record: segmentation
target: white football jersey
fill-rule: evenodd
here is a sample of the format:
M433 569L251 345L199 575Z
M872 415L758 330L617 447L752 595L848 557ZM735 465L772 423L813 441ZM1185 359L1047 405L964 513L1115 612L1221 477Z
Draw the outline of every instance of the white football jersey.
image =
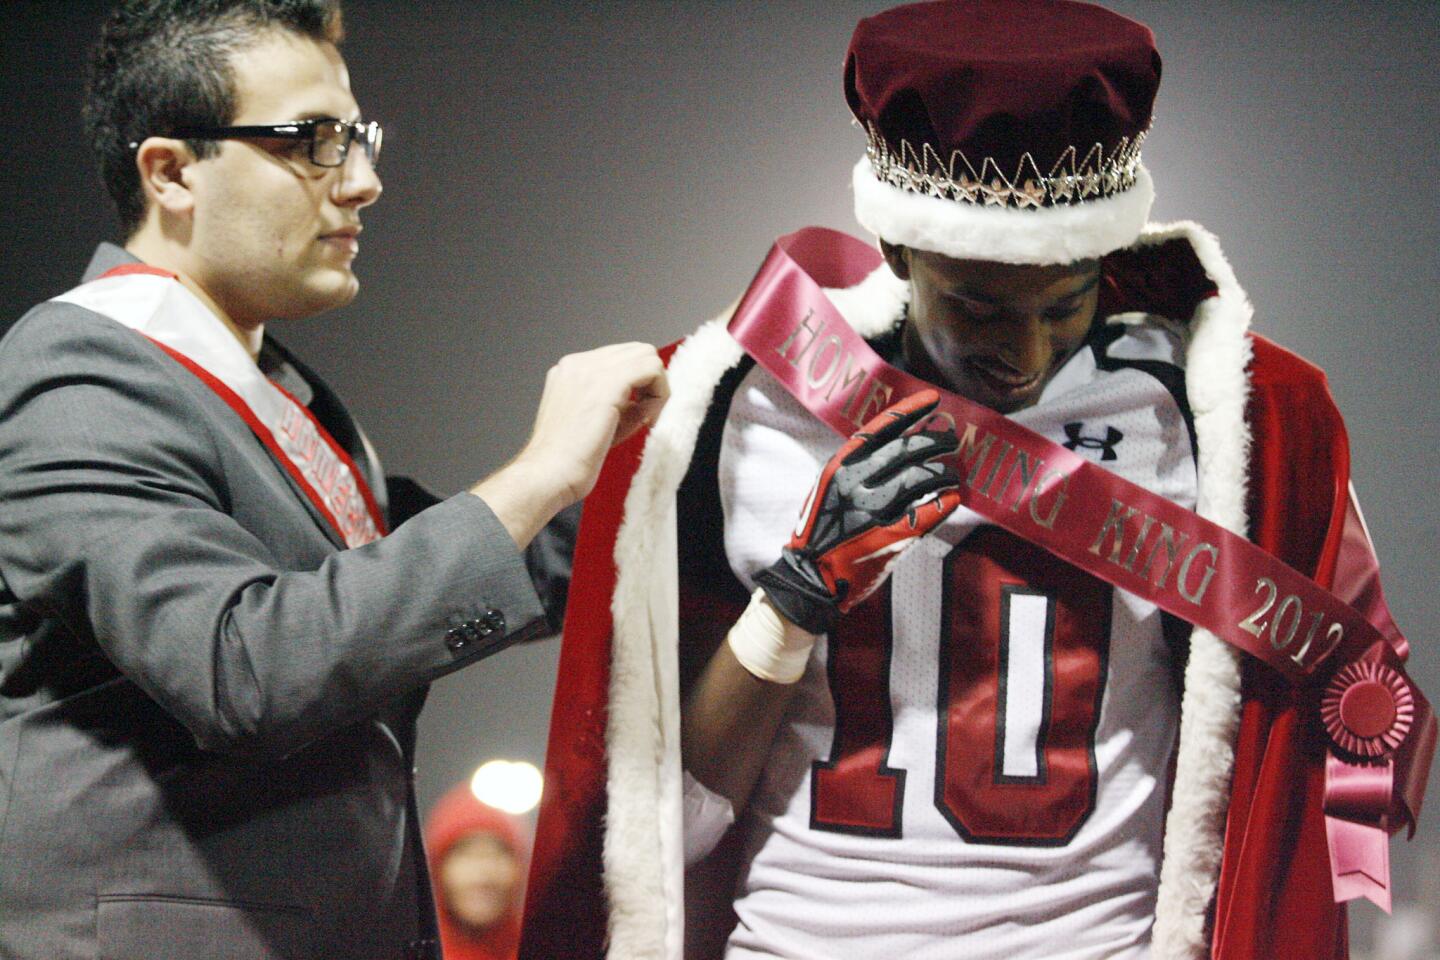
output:
M903 556L889 582L818 642L743 820L749 844L736 895L737 924L726 956L804 958L1130 960L1146 957L1158 883L1167 774L1179 716L1174 661L1157 607L1073 568L963 508ZM1194 509L1196 477L1178 340L1161 325L1147 322L1107 328L1062 368L1036 404L1013 419L1182 506ZM744 585L779 556L815 476L842 440L800 406L772 377L756 366L737 387L724 430L719 464L727 559Z

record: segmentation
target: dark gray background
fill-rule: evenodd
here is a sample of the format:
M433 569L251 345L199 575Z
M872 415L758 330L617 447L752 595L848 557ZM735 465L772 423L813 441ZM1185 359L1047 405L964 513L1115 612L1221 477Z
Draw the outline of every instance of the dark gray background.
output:
M385 197L366 217L360 299L336 315L271 328L331 380L366 425L392 470L413 474L441 493L454 492L498 466L524 441L546 367L563 353L625 338L664 342L678 338L738 295L774 236L814 222L855 232L848 175L863 146L840 96L840 69L853 22L887 2L347 2L347 57L362 108L386 124ZM1416 648L1412 670L1433 699L1440 700L1436 542L1437 287L1440 84L1433 62L1440 34L1434 3L1121 1L1110 6L1154 27L1167 64L1146 159L1159 189L1155 220L1195 218L1217 233L1256 307L1258 330L1325 367L1350 428L1355 476L1386 571L1390 601ZM77 128L83 57L106 3L10 1L0 42L0 171L1 326L74 283L95 241L113 235L113 220ZM437 684L423 720L419 787L423 804L490 756L542 760L557 643L511 651ZM1440 901L1440 798L1433 798L1417 843L1395 845L1401 902ZM1354 910L1362 947L1377 910Z

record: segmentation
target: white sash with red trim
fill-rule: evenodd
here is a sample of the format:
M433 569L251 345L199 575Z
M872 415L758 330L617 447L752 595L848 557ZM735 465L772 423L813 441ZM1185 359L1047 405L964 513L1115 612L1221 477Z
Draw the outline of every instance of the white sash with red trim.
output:
M135 264L122 266L55 298L105 316L147 337L208 386L241 417L350 548L370 543L387 531L373 494L353 461L301 402L266 377L226 325L170 272Z

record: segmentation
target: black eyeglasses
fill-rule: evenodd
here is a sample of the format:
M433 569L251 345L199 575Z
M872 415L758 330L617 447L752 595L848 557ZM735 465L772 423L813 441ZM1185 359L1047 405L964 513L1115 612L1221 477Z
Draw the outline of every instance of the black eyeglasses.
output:
M317 166L329 168L342 166L347 158L350 145L358 141L372 165L377 165L382 143L382 129L377 122L350 122L329 118L320 118L275 125L204 127L182 127L172 130L170 135L177 138L199 140L244 139L309 140L309 159ZM139 143L133 142L130 149L138 149Z

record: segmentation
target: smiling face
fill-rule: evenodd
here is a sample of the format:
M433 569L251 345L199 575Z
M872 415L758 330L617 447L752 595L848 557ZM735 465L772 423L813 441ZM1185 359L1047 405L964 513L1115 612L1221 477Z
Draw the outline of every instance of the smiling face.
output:
M216 154L191 165L187 178L195 197L186 271L240 327L254 327L270 319L304 317L348 303L359 290L352 263L359 249L360 211L378 198L382 186L363 150L354 147L341 168L322 168L310 163L305 141L276 140L220 140ZM360 117L343 60L334 46L279 29L266 32L232 59L237 109L230 125L263 125L320 117L354 120Z
M1094 319L1098 293L1099 261L1087 261L1066 265L1022 265L954 259L939 254L881 243L888 263L897 275L910 281L912 297L903 342L906 363L917 375L1000 412L1011 413L1034 404L1051 378L1081 346Z
M510 849L495 835L479 833L458 841L445 856L439 869L439 883L444 900L454 918L473 932L482 932L502 919L516 904L520 892L521 874L519 863Z

